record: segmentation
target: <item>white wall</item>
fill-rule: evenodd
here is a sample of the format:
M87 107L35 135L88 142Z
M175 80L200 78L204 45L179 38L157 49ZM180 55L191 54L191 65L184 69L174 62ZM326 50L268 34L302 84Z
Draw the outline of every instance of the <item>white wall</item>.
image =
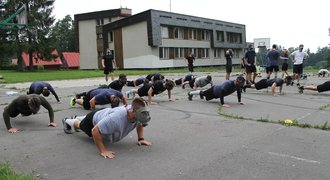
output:
M98 59L96 39L97 39L96 34L96 21L94 20L86 20L82 21L79 21L79 38L80 58L80 69L98 69Z

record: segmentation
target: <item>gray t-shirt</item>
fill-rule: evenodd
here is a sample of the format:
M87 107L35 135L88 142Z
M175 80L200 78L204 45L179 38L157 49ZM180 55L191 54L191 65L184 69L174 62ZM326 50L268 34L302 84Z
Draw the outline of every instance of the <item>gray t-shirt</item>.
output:
M137 122L130 122L128 119L127 113L127 109L131 109L131 105L126 106L128 107L122 106L114 108L106 108L95 113L93 117L93 124L98 126L100 132L102 136L102 137L112 142L116 142L122 139L127 136L130 132L136 128L137 124Z
M203 87L210 83L211 83L212 86L212 80L211 82L207 80L206 76L204 76L196 78L195 83L198 87Z

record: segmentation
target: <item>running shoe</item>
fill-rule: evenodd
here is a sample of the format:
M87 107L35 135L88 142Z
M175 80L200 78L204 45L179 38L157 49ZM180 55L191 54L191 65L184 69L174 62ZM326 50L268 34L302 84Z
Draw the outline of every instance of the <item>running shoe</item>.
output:
M304 87L303 86L299 86L298 89L300 94L302 94L304 89Z
M200 94L200 99L204 99L204 98L203 94Z
M72 130L71 126L66 123L66 119L68 118L64 118L63 120L62 118L63 129L66 134L72 134L73 133Z
M188 100L191 101L192 101L192 99L193 95L191 95L188 91Z
M185 85L182 85L182 89L185 89Z
M73 107L74 107L76 103L75 98L71 98L70 101L70 106Z

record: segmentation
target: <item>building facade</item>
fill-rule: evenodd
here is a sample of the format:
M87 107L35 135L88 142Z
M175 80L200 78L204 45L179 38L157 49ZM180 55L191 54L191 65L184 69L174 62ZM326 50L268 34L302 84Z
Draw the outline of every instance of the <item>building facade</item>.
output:
M97 69L101 68L101 60L103 56L104 48L102 26L109 23L131 16L131 9L119 8L121 9L117 9L78 14L74 14L74 23L76 34L76 48L77 52L80 52L80 69Z
M246 45L246 36L245 25L234 23L210 19L180 14L155 10L148 10L146 11L104 24L101 31L102 35L103 48L102 53L108 46L113 51L117 66L121 69L147 69L168 68L183 67L187 66L184 58L193 52L195 58L194 66L217 66L225 64L225 51L230 48L234 50L233 64L240 64ZM86 28L82 30L84 35L81 34L79 29L79 43L81 58L81 69L92 69L96 66L84 66L89 64L92 58L97 56L97 50L100 56L100 52L94 47L90 48L90 46L98 46L93 41L98 37L91 38L85 36L88 34L99 34L94 30ZM81 56L86 53L86 59ZM82 26L85 23L81 22Z

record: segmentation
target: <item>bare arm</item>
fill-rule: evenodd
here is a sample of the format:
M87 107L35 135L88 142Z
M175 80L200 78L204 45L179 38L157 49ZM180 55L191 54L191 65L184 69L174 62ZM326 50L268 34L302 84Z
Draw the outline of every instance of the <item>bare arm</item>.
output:
M103 69L105 67L104 60L103 58L101 62L102 64Z
M92 129L92 135L94 142L96 145L99 151L100 155L104 157L105 158L113 158L115 157L114 152L110 151L107 151L104 145L102 136L97 125Z
M171 101L172 101L171 96L171 90L167 90L168 92L168 100Z
M158 104L156 102L152 102L152 98L153 90L151 87L148 91L148 100L150 104Z
M93 110L95 109L96 101L95 102L95 97L94 97L89 101L91 109L90 107L90 109Z
M136 127L138 139L138 145L143 145L150 146L151 144L151 142L149 142L145 140L144 140L143 136L144 138L144 128L140 125L139 125Z

